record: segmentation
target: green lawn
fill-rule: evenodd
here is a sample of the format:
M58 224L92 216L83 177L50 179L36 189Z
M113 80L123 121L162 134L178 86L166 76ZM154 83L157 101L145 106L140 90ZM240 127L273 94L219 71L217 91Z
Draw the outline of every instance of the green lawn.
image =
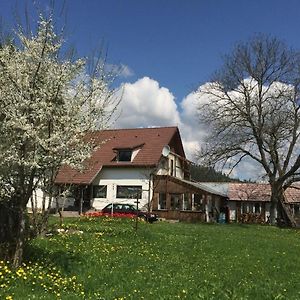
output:
M33 240L26 250L26 260L22 268L14 271L4 262L0 262L0 299L157 299L300 299L300 231L281 229L267 226L245 225L213 225L158 222L154 224L139 223L138 232L134 232L134 220L103 218L96 219L71 219L66 221L65 228L69 228L68 232Z

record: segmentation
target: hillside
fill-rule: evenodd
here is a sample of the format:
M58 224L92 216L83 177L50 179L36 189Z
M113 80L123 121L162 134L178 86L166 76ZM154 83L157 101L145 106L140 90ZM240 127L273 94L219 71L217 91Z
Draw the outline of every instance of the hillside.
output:
M191 170L190 168L191 174L191 179L195 181L210 182L238 182L241 180L237 179L234 179L220 172L218 172L212 168L210 168L198 165L191 165Z

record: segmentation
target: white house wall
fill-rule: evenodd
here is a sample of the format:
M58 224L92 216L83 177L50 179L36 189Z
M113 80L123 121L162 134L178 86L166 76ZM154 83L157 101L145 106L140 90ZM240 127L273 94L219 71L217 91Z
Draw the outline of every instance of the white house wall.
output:
M182 179L184 179L184 171L183 169L181 160L175 155L171 153L170 153L167 158L162 157L159 164L156 174L159 175L169 175ZM172 162L173 160L173 168L172 165L171 160Z
M47 198L43 199L43 193L41 189L38 189L33 192L32 199L27 203L27 207L29 210L30 212L32 209L32 200L33 202L33 207L36 208L41 209L43 206L43 201L45 201L44 205L46 206L44 207L48 207L49 203L49 199Z
M184 179L184 172L182 167L182 163L180 159L176 156L174 156L175 164L175 172L174 176L178 178Z
M46 210L47 209L49 205L49 198L47 195L43 198L43 191L40 189L36 189L33 193L32 197L27 204L27 207L28 211L32 211L32 201L33 203L33 207L38 210L42 210L44 206ZM52 199L50 207L54 209L55 209L58 204L59 208L65 207L64 208L72 207L74 204L74 198L70 197L65 197L67 198L58 197L60 198L54 198ZM56 203L56 200L58 200L58 203Z
M142 196L139 202L140 202L139 207L146 207L148 203L152 197L152 188L149 189L150 180L150 175L153 170L145 168L117 168L103 168L96 178L94 180L92 184L93 186L102 185L107 185L107 198L93 198L92 202L92 206L97 209L101 209L108 204L117 202L122 203L128 203L135 204L136 199L121 199L116 197L117 189L117 185L130 186L142 186Z

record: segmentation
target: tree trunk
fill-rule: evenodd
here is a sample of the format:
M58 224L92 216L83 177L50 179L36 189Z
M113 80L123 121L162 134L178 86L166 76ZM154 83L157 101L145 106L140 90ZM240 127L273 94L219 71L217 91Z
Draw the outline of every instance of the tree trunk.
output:
M282 210L282 206L280 205L283 197L282 186L275 181L274 182L270 182L271 188L271 197L270 216L270 224L272 225L276 225L278 217L280 217Z
M18 217L17 222L19 224L16 224L17 230L15 238L15 249L13 259L13 267L17 267L22 263L24 246L26 234L26 227L25 211L21 208L18 213Z
M4 260L8 260L12 261L14 267L18 266L22 263L24 244L26 236L26 220L25 216L26 212L23 207L18 207L14 206L9 202L5 202L0 204L0 258Z
M12 209L9 208L8 203L3 201L3 203L0 203L0 258L3 260L9 260L12 258L13 246L13 234L15 230L15 215Z
M279 226L295 226L294 224L294 220L292 215L289 211L289 209L284 202L284 194L283 185L278 183L279 182L274 182L272 183L271 184L271 198L270 219L270 223L273 225L277 224Z
M31 232L32 236L36 237L37 236L44 235L48 227L48 221L51 208L51 203L52 199L50 196L46 197L46 193L44 191L43 193L42 204L42 208L38 207L38 202L36 198L36 194L35 192L32 198L31 196L32 212L30 223L30 225L32 225L33 230L31 230ZM48 200L48 205L47 203Z
M275 225L276 224L277 212L277 207L278 207L277 203L277 199L275 197L271 196L270 214L270 223L271 225Z

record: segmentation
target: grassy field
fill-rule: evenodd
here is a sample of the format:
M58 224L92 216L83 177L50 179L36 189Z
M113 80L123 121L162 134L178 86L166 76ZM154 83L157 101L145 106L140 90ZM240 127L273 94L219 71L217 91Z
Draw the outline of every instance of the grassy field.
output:
M246 225L213 225L176 223L172 224L161 222L154 224L139 223L138 232L134 232L134 220L103 218L67 219L64 229L69 231L33 240L26 250L26 259L24 265L17 270L11 270L7 262L0 262L0 299L154 299L300 299L300 231L289 230L266 226Z

